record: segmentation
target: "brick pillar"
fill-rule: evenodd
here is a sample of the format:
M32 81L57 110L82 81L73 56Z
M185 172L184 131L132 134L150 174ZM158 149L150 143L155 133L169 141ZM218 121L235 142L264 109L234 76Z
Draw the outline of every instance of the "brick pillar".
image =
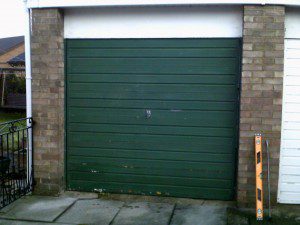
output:
M255 200L255 175L254 152L254 134L258 132L262 133L263 140L270 139L271 165L271 176L272 200L275 204L277 193L280 144L282 97L283 75L284 39L284 30L285 8L281 6L244 6L243 50L241 100L240 123L239 155L238 170L238 186L237 197L238 205L242 207L247 206L253 207ZM264 169L264 184L267 181L266 166ZM266 154L264 154L263 158L266 163ZM265 185L265 194L267 190Z
M32 14L32 37L31 41L32 61L32 96L33 118L35 122L34 133L34 165L35 179L37 183L36 189L36 193L50 195L57 194L63 188L64 162L64 58L63 15L59 9L33 9Z

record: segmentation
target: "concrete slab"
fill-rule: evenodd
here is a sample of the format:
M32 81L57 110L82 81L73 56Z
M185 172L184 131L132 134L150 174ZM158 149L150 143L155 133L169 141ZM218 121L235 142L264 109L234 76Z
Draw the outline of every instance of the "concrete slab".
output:
M0 219L0 225L72 225L72 224L52 223L44 222L46 223L42 222L31 222L33 221L28 222L24 221L8 220Z
M227 205L218 204L214 205L211 201L210 204L206 205L205 204L201 205L192 205L190 204L186 205L182 204L178 204L175 209L173 217L171 221L170 225L183 225L181 224L188 225L226 225L226 213Z
M232 201L228 201L212 200L204 200L203 204L202 205L216 206L225 207L232 207L236 206L236 202Z
M59 216L77 200L73 198L44 197L46 196L26 196L14 202L0 211L0 218L4 218L17 220L40 221L51 222L55 220Z
M105 225L109 225L121 208L124 203L119 201L110 201L95 199L93 200L78 200L72 207L56 220L56 222L68 223L77 224L90 224Z
M33 222L14 220L4 220L0 219L0 225L71 225L73 224L59 223L50 223L44 222L46 223L42 222Z
M173 204L161 203L139 202L135 202L128 204L124 205L114 220L112 225L150 225L148 224L155 225L168 225L173 212L174 206Z

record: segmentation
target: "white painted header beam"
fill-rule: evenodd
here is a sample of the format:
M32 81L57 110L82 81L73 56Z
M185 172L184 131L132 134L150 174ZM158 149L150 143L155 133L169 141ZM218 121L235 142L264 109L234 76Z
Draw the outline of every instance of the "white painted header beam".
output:
M88 8L80 9L78 8L66 9L64 14L65 30L64 34L66 38L209 38L224 37L231 38L242 37L242 26L243 16L242 7L238 6L183 6L181 7L171 6L169 7L130 7L122 8L118 7L104 8Z
M27 4L28 8L41 8L60 7L64 8L69 7L81 7L104 6L135 6L156 5L228 5L232 4L245 5L249 4L270 5L281 5L300 6L300 0L27 0Z

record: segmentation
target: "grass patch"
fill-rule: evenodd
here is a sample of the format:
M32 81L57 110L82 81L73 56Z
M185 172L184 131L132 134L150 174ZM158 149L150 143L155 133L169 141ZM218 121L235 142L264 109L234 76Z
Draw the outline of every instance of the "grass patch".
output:
M3 135L2 140L3 141L2 145L4 149L5 150L10 149L10 151L16 151L22 148L23 140L23 133L19 131L19 136L17 132L7 135ZM26 117L26 113L20 112L6 112L0 111L0 124L3 123L19 119L24 118ZM9 132L9 126L3 125L5 126L0 126L0 135ZM20 127L18 126L24 127L26 126L26 122L25 120L15 124L15 126ZM13 148L12 150L12 146L14 146Z
M1 112L0 110L0 123L2 123L10 121L19 119L24 118L26 117L26 113L18 112Z

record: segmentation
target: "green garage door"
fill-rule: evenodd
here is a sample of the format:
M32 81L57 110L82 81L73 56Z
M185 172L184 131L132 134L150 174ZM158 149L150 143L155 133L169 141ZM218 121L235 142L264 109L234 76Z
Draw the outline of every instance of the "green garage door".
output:
M240 65L240 52L239 39L136 39L88 40L66 40L67 118L67 186L69 190L111 192L213 199L231 200L234 196L235 178L235 158L237 151L238 89Z

